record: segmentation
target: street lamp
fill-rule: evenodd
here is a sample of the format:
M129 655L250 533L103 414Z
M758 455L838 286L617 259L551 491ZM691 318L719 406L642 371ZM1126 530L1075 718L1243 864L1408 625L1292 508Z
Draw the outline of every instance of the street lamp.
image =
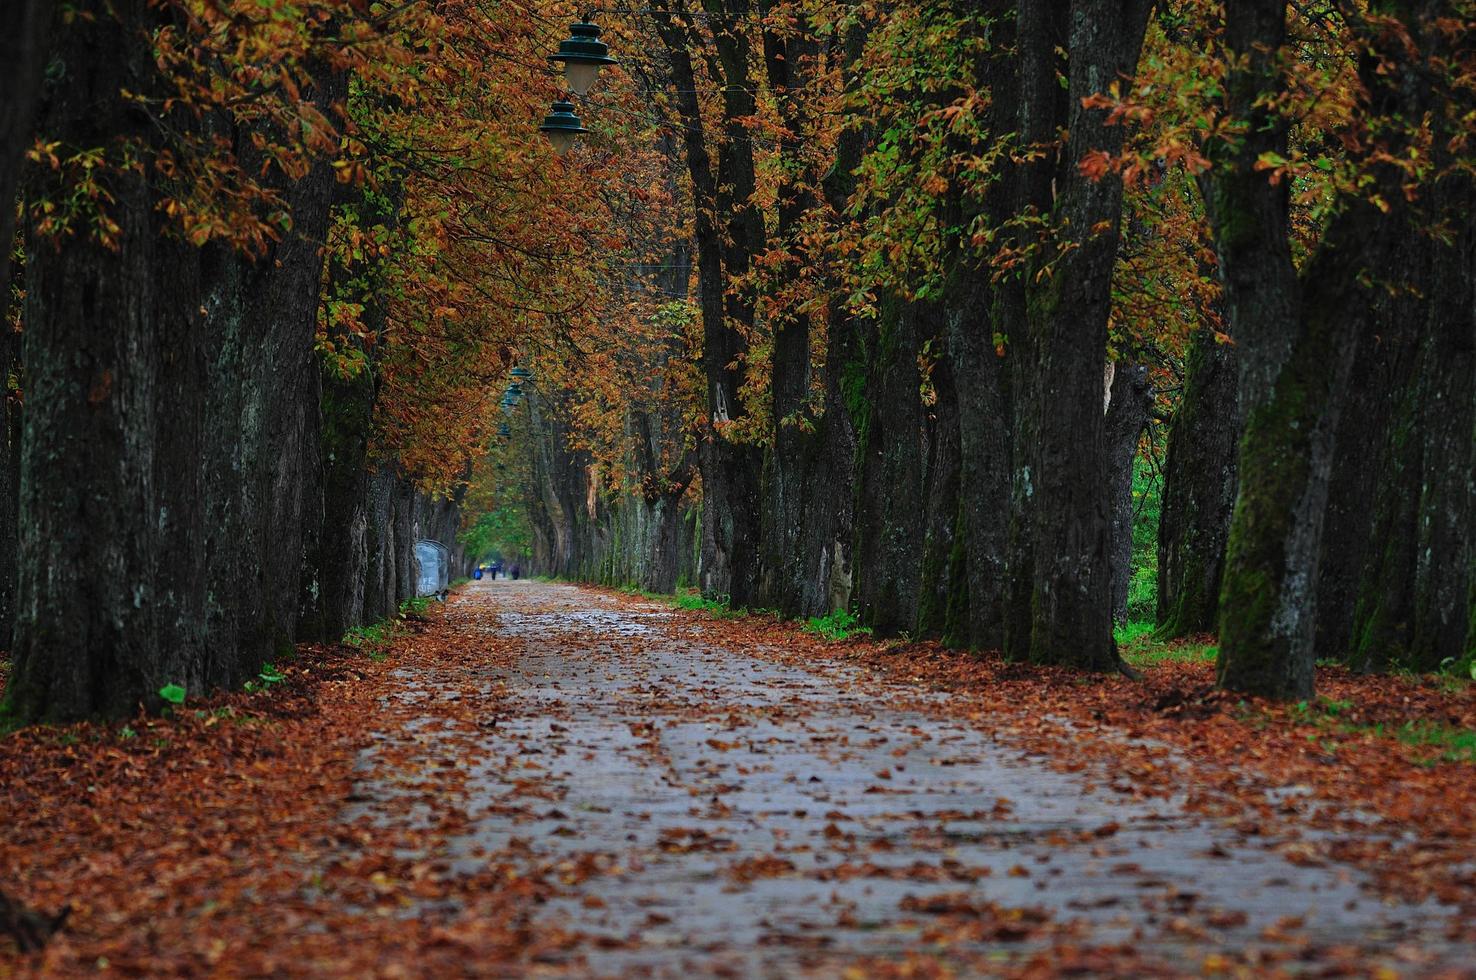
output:
M562 62L568 89L581 98L585 96L598 78L600 70L605 66L617 64L617 60L609 56L607 45L599 40L601 32L599 27L590 22L590 14L586 13L581 22L570 25L571 36L560 43L558 52L548 56L549 61L557 63Z
M547 137L557 155L562 157L571 149L577 137L588 132L575 112L573 102L558 100L553 103L550 113L539 128Z

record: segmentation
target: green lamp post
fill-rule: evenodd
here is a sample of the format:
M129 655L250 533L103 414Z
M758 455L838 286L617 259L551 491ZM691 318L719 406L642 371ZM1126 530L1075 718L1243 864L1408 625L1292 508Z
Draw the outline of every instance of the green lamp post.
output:
M558 156L563 156L571 149L578 136L589 133L575 113L573 102L558 100L553 103L549 114L539 128L546 136Z
M581 98L585 96L597 80L599 73L604 66L617 64L617 60L609 56L608 47L599 40L601 29L590 21L590 14L585 14L582 21L570 26L571 36L560 43L557 53L548 56L549 62L562 63L568 89Z

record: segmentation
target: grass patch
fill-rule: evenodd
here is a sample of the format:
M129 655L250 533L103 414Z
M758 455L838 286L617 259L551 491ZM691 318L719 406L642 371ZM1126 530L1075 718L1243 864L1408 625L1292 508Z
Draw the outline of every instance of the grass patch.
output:
M404 624L409 621L426 621L433 601L430 597L412 597L402 602L397 615L376 623L352 628L343 635L341 643L363 651L371 660L378 662L386 658L394 641L403 630Z
M1122 659L1132 666L1140 667L1179 663L1193 664L1202 663L1211 663L1217 658L1218 646L1212 644L1188 642L1182 640L1164 641L1155 639L1153 635L1155 626L1151 621L1135 621L1115 628L1114 634Z
M749 611L745 608L735 609L731 606L729 597L725 596L709 598L696 591L687 591L663 598L677 609L705 612L720 618L735 618L748 615Z
M1403 724L1393 731L1393 736L1398 740L1411 746L1436 748L1439 753L1434 757L1416 760L1426 765L1439 761L1466 763L1476 762L1476 731L1454 727L1424 720L1417 720Z
M1320 695L1313 700L1300 702L1290 708L1288 714L1292 720L1320 729L1321 733L1308 734L1308 739L1317 742L1325 751L1336 752L1338 745L1335 738L1368 737L1393 740L1415 748L1434 749L1433 753L1418 755L1413 760L1416 764L1428 766L1443 762L1476 764L1476 731L1425 719L1415 719L1399 723L1359 723L1348 718L1358 707L1353 700L1331 698Z
M823 617L812 617L800 627L805 631L820 636L828 641L835 642L843 641L859 636L870 636L872 632L871 628L861 625L858 619L848 610L840 609L832 612Z

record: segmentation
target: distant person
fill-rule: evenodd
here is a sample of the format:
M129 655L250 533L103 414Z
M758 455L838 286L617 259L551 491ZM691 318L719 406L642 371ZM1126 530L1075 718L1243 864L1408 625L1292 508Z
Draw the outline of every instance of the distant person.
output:
M511 567L511 571L510 575L511 579L515 581L519 579L520 575L520 566L514 563Z

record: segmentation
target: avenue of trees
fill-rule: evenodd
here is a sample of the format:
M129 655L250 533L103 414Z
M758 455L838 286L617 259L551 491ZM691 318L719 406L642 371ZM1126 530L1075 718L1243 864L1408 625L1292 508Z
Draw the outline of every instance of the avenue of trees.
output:
M389 616L409 593L417 537L528 552L537 571L668 591L688 582L735 605L806 617L846 608L874 629L1095 671L1121 666L1113 636L1127 606L1135 473L1148 444L1163 468L1156 607L1161 636L1218 633L1221 685L1277 698L1308 697L1319 658L1372 670L1470 663L1476 586L1476 5L1462 0L1392 2L860 0L663 0L598 16L620 63L577 108L591 133L564 158L539 139L536 126L561 88L544 61L579 10L546 0L14 0L0 14L0 191L6 309L3 479L0 483L0 619L13 661L0 722L56 721L159 706L161 689L236 686L289 647ZM532 377L504 398L514 366Z
M654 53L660 133L672 137L692 249L662 264L690 263L689 336L672 327L667 347L635 342L598 364L566 348L531 412L529 497L542 569L669 592L680 579L733 604L807 617L849 608L868 626L1040 662L1109 670L1118 664L1112 625L1125 617L1134 508L1133 469L1151 427L1163 475L1157 562L1159 636L1219 633L1219 682L1242 692L1305 698L1319 658L1370 669L1468 666L1476 640L1471 627L1476 426L1476 257L1472 215L1473 9L1469 3L1094 2L956 3L653 3L627 49ZM697 391L671 367L701 364ZM653 301L671 298L670 284L646 280ZM623 389L646 371L655 380L634 395Z

